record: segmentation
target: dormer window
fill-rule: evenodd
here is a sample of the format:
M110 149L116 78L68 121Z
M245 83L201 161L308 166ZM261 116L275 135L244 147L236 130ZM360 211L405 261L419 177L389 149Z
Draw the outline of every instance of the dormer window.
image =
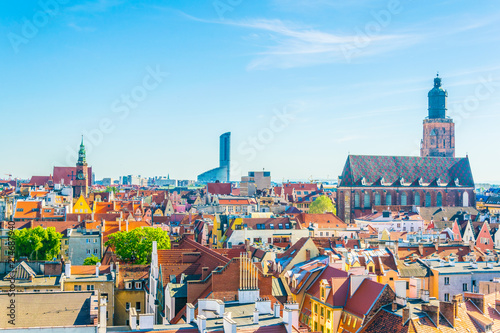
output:
M132 282L126 282L125 285L125 289L132 289Z
M135 289L142 289L142 282L135 282Z

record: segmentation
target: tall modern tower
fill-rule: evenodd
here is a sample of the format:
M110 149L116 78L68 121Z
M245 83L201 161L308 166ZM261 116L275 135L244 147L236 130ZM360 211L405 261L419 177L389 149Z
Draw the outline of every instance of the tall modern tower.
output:
M428 117L425 118L423 122L423 138L421 144L421 156L424 157L430 156L443 157L455 157L455 130L453 120L446 116L447 107L447 99L448 95L447 91L442 88L441 83L441 78L437 75L434 81L434 87L428 92Z
M230 138L231 134L230 132L226 132L220 136L220 168L225 168L227 171L227 176L226 181L230 181Z
M198 181L207 183L212 182L230 182L230 139L231 133L227 132L220 136L220 150L219 167L205 172L199 175L198 176Z

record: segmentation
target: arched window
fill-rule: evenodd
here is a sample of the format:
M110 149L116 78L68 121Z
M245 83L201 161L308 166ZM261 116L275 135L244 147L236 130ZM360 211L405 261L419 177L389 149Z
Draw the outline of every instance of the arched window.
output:
M441 207L442 205L442 195L440 192L437 194L436 201L436 206Z
M392 206L392 198L391 193L387 193L386 196L386 205L390 206L391 204Z
M360 206L360 197L358 192L356 192L354 198L355 204L355 208L359 208Z
M404 191L401 195L401 205L403 206L407 205L407 195Z
M463 207L468 207L469 205L469 197L468 192L464 192L463 195Z
M415 194L414 201L414 205L416 206L420 206L420 195L417 191Z
M370 195L367 193L365 193L364 196L364 208L370 208L371 206L370 199Z
M376 206L380 206L381 204L381 198L380 193L376 192L374 198L374 205Z
M428 191L425 196L425 205L426 207L430 207L431 205L431 195Z

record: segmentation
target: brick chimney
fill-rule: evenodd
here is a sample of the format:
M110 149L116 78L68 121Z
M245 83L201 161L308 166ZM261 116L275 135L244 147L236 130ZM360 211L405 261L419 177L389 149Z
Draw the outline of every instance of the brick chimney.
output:
M209 274L209 268L207 267L203 267L202 270L202 275L201 280L205 280L205 279Z
M462 294L458 294L454 296L453 297L453 302L452 300L454 312L455 319L456 318L458 317L458 310L459 304L463 302L463 299Z
M410 318L410 309L407 307L403 309L402 314L402 322L404 326L406 323Z
M422 310L427 314L437 328L439 325L439 307L435 305L432 305L422 304Z
M471 300L484 315L485 312L486 305L485 303L484 294L472 293L464 293L464 297L465 301L470 300Z
M455 327L455 319L457 315L456 312L455 307L458 307L458 303L454 299L453 302L447 302L441 301L439 304L439 308L440 314L453 326L451 327Z

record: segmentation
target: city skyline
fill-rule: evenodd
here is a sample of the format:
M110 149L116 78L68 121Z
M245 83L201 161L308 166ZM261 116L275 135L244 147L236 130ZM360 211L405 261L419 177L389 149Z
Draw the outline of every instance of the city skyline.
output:
M86 135L88 164L93 167L97 179L132 174L169 176L176 179L196 179L196 175L211 168L216 160L219 134L232 132L232 181L252 170L271 170L274 179L338 178L348 154L418 156L422 137L422 120L427 114L427 93L438 70L449 95L449 115L456 122L456 157L469 156L476 183L499 182L495 175L498 159L484 142L495 142L495 131L500 119L498 112L500 65L488 56L498 51L497 9L482 0L474 5L459 1L452 7L442 0L422 9L412 2L363 1L360 5L320 1L309 2L277 0L268 4L244 2L232 7L217 7L211 2L198 6L183 4L167 7L158 2L148 5L132 2L133 13L120 1L91 1L77 5L60 3L52 16L31 35L26 35L25 26L42 10L37 1L0 5L2 12L9 13L0 20L0 31L7 37L1 41L0 68L6 77L0 84L0 107L4 123L17 124L4 129L2 155L17 157L3 161L0 167L0 178L10 173L21 178L50 174L53 166L74 166L81 134ZM133 28L122 25L133 18ZM210 44L203 37L209 35ZM296 158L305 152L305 158Z

